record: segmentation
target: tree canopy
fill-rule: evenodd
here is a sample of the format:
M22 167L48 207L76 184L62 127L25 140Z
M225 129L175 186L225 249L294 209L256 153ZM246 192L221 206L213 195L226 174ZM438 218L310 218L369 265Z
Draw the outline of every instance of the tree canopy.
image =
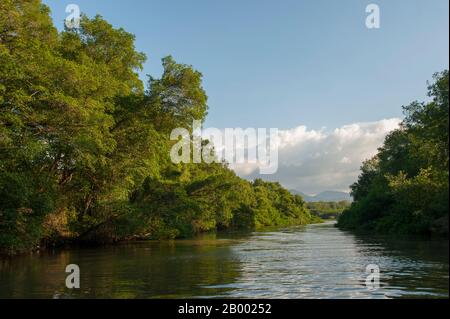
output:
M434 83L429 85L428 92L431 102L414 102L404 108L405 118L400 128L388 135L383 145L375 157L366 161L363 165L357 182L351 186L353 196L355 201L350 208L343 213L339 219L339 226L352 229L367 229L385 232L401 233L448 234L449 199L449 75L448 70L434 75Z
M170 56L162 60L164 71L160 78L150 77L147 91L138 75L146 59L145 54L136 51L134 34L113 27L99 15L93 18L82 16L80 28L58 32L49 15L49 8L37 0L1 0L0 8L0 250L8 252L26 251L39 245L75 241L105 242L136 238L172 238L189 236L198 232L234 227L247 228L274 225L302 224L314 221L301 198L290 194L278 184L257 181L253 183L240 179L224 164L173 164L170 160L170 132L177 127L192 129L192 120L204 121L207 114L207 96L202 86L202 74L189 65L179 64Z

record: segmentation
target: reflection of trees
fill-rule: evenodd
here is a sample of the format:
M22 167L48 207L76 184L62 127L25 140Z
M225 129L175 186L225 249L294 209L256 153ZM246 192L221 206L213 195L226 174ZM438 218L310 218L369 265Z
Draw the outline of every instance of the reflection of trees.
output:
M65 286L65 269L66 265L70 264L71 254L68 250L58 253L48 251L40 254L33 254L4 259L0 258L0 298L30 298L53 297L55 291L61 291Z
M355 234L355 240L359 242L357 246L361 253L367 254L367 251L372 251L376 257L378 255L384 267L381 271L383 275L383 281L390 287L397 287L403 289L402 297L431 297L439 295L442 296L448 296L449 288L449 241L444 239L431 239L418 236L371 236L360 234ZM405 290L410 293L405 295Z
M47 254L2 260L0 264L0 297L7 298L31 298L36 297L51 298L55 296L68 297L111 298L164 298L214 295L223 292L226 288L206 288L210 286L221 285L234 282L238 275L240 263L232 258L228 240L205 239L199 240L136 243L93 249L70 250L54 254ZM65 266L72 263L79 264L81 271L81 289L70 291L65 288Z

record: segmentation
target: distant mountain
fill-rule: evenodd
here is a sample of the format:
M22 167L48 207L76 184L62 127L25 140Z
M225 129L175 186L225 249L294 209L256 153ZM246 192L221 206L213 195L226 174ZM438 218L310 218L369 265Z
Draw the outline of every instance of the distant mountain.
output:
M291 190L291 193L301 195L307 203L308 202L319 202L321 201L326 202L330 202L349 201L353 201L353 200L350 194L348 193L336 191L326 191L322 192L317 195L308 195L299 191L295 190Z

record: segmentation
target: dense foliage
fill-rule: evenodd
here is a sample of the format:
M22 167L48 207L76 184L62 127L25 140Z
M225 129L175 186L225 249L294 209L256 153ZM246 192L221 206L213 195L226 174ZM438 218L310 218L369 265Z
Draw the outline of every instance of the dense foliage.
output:
M207 96L202 87L202 74L189 66L176 63L172 57L163 58L164 72L160 79L150 78L147 92L138 76L146 57L134 49L134 36L121 29L115 29L99 16L91 19L83 15L80 28L58 32L49 17L49 9L38 0L1 0L0 5L0 250L8 252L26 251L40 245L77 240L101 242L135 238L171 238L189 236L198 232L234 227L249 228L273 225L304 224L313 221L301 197L292 195L278 184L259 181L252 183L240 179L224 164L172 164L169 157L171 145L169 134L176 127L192 128L192 120L204 120L207 113Z
M307 207L310 211L313 216L316 216L322 219L337 219L340 214L347 208L352 204L348 201L340 201L338 202L311 202L307 203Z
M425 234L436 233L448 235L449 201L449 78L448 70L435 75L435 82L429 86L429 95L432 100L427 103L415 102L404 108L405 118L400 127L389 135L375 157L365 162L361 169L361 174L357 182L351 186L353 196L355 201L350 208L343 213L339 219L339 227L354 229L366 229L384 232L401 233L421 233Z

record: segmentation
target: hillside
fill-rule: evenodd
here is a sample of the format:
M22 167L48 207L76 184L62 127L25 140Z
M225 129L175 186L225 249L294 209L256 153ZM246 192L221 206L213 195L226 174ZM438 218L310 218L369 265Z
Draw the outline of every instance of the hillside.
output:
M291 190L291 193L295 195L301 195L306 202L332 202L349 201L351 202L353 200L350 194L348 193L336 191L325 191L320 193L316 195L308 195L302 192L295 190Z

